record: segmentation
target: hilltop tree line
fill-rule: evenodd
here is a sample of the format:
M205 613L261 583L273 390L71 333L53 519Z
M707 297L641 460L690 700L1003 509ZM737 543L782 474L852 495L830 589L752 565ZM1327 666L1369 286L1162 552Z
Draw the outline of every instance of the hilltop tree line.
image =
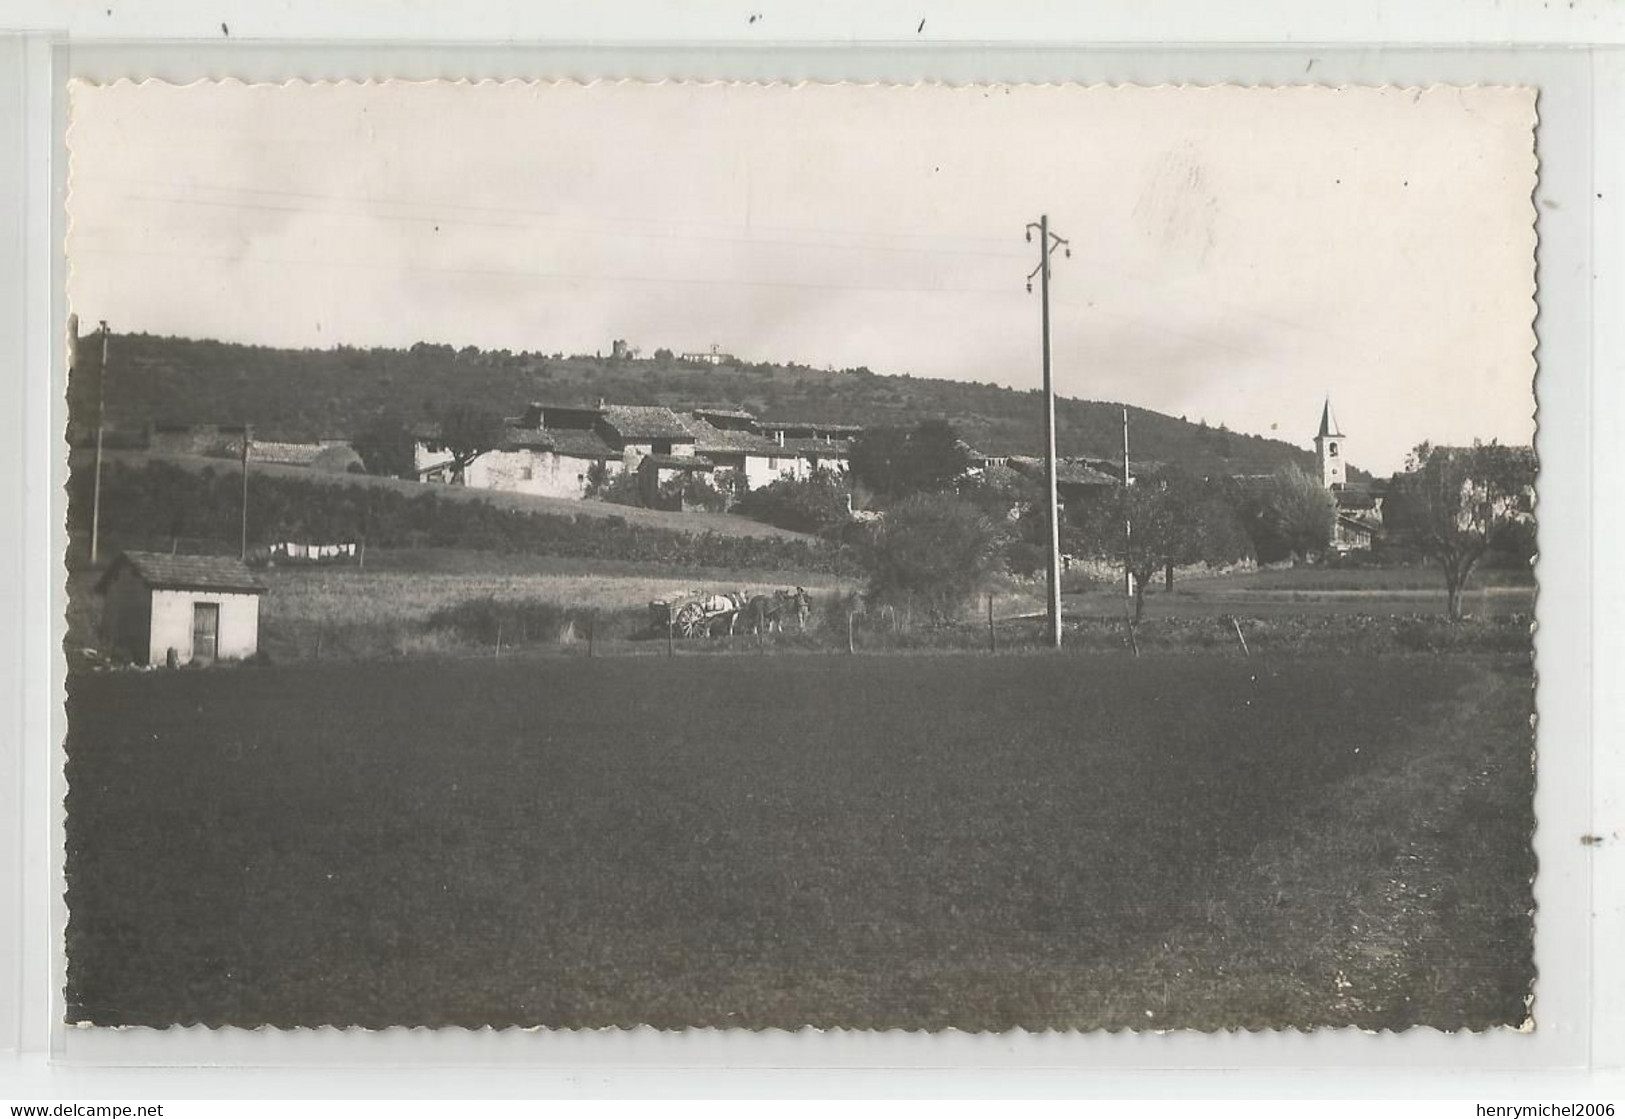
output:
M618 403L682 407L699 403L742 408L769 418L904 427L932 418L950 421L962 437L987 454L1036 453L1043 445L1041 395L991 384L1010 371L988 370L988 383L883 375L864 368L825 370L794 363L687 364L661 346L648 358L481 349L421 343L406 349L340 347L297 350L138 334L113 334L105 383L108 420L124 440L137 438L149 422L252 423L262 438L359 438L381 426L438 422L453 405L476 406L497 415L512 414L531 399L566 404ZM1309 455L1289 444L1144 410L1130 409L1137 455L1204 474L1234 472L1266 473L1291 461L1309 465ZM1057 402L1060 454L1111 457L1121 445L1120 406L1063 398ZM82 336L69 388L70 441L85 442L93 428L97 385L101 379L99 335Z

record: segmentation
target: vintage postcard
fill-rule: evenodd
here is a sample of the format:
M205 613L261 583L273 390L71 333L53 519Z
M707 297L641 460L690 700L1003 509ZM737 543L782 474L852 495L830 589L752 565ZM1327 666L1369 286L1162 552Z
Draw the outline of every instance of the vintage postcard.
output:
M1532 88L933 86L732 83L118 83L71 88L67 425L66 1018L81 1025L854 1028L923 1030L1534 1029L1535 388L1536 98Z

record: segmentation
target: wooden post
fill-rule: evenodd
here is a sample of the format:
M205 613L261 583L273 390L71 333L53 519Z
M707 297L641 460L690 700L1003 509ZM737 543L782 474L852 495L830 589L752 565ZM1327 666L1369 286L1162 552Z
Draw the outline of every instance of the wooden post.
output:
M855 613L849 610L848 619L848 650L849 654L855 654L855 642L854 633Z
M359 546L358 563L358 568L364 570L365 562L365 552L366 542L364 537L360 542Z
M241 466L242 475L241 520L241 536L240 559L246 562L247 556L248 524L249 455L252 432L251 425L244 423L242 433Z
M500 659L502 644L502 624L499 618L496 634L495 657Z
M315 647L314 659L319 660L321 656L323 636L322 630L318 630Z
M1250 658L1250 653L1238 620L1235 616L1231 616L1231 620L1241 646L1244 656Z
M997 654L997 643L994 616L994 598L990 593L987 598L987 619L990 648L991 653Z
M587 621L588 627L588 654L589 658L594 658L595 651L596 609L589 612Z
M1137 625L1131 618L1128 623L1129 633L1133 654L1137 659L1140 655L1140 651L1137 640Z
M668 655L669 657L674 655L674 618L671 610L669 608L668 613L668 631L667 635Z
M94 470L90 560L93 567L97 564L99 556L99 516L102 475L103 435L105 424L105 386L108 364L109 336L107 323L104 319L100 324L102 348L98 384L97 421ZM77 347L75 338L75 355Z

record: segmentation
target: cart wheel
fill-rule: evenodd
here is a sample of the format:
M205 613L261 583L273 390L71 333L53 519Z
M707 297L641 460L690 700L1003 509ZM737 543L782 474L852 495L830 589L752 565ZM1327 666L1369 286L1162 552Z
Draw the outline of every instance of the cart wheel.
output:
M686 638L691 638L699 636L705 632L706 628L703 609L697 604L689 604L679 610L675 622L677 630Z

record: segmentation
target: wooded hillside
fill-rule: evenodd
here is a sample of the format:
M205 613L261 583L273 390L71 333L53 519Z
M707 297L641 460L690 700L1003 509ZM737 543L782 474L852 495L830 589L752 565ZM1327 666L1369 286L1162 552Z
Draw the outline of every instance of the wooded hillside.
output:
M421 343L406 350L341 347L325 350L295 350L139 334L112 336L105 402L110 428L132 438L150 422L253 423L260 438L348 437L386 411L408 422L434 418L452 401L478 403L512 415L527 401L734 406L767 418L907 426L927 418L947 418L974 448L990 454L1039 454L1043 444L1041 395L991 384L884 375L863 368L828 371L795 364L745 363L716 366L678 361L662 350L658 357L617 360L609 357L478 350ZM1312 466L1312 455L1286 443L1130 407L1134 456L1182 466L1199 474L1268 472L1290 461ZM1062 455L1114 458L1121 454L1121 404L1061 398L1058 404L1058 443ZM80 358L70 391L70 438L80 442L93 422L102 339L89 334L80 341Z

